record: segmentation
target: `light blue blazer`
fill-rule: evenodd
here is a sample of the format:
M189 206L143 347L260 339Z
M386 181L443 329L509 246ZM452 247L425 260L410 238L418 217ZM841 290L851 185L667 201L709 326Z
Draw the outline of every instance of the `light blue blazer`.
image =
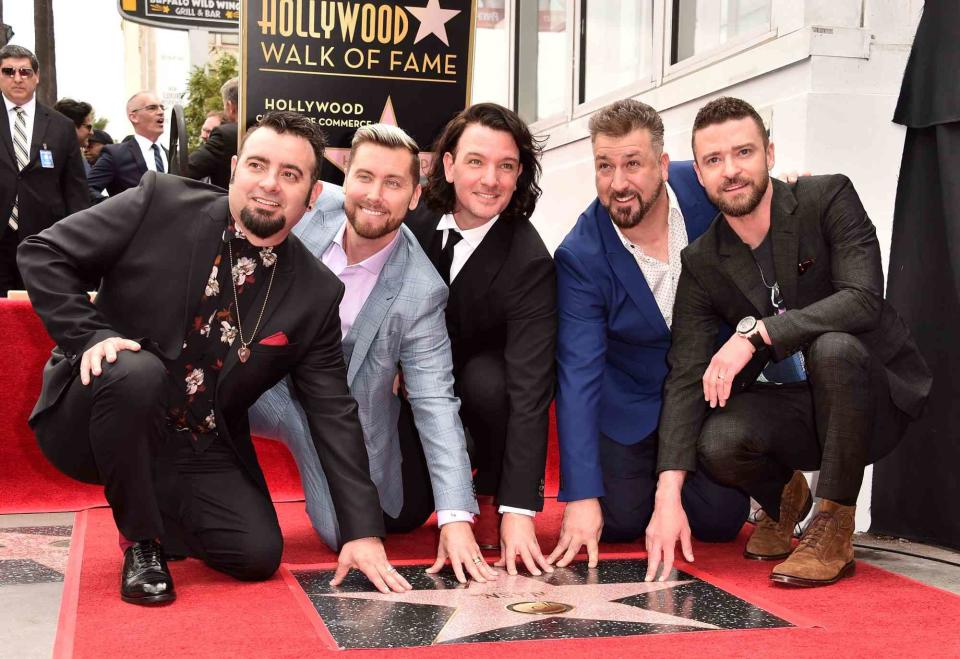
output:
M403 494L398 426L400 400L391 392L399 363L403 368L404 381L426 457L436 509L452 509L479 512L472 486L471 469L459 412L459 399L454 395L451 350L444 317L448 289L408 228L402 225L398 242L343 343L349 389L358 403L372 478L379 492L381 507L393 518L402 510ZM264 394L250 411L251 432L257 435L281 440L291 449L301 474L308 513L317 532L332 549L340 548L339 529L328 486L306 424L306 417L286 379ZM315 210L304 217L292 231L320 259L345 221L342 188L326 183Z

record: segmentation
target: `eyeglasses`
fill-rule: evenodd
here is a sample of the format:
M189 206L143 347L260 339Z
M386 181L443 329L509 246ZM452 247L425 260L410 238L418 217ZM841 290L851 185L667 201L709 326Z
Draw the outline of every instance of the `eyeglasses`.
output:
M150 104L142 107L130 110L131 113L143 110L150 112L165 111L165 105L161 104Z
M10 78L14 78L17 73L19 73L20 77L24 79L28 79L32 78L35 72L32 68L26 67L1 67L0 72L5 77Z

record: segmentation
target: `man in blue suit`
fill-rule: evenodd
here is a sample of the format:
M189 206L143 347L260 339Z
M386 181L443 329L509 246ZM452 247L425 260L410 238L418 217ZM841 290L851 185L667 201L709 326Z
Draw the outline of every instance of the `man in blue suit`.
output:
M472 486L471 468L459 412L460 402L454 394L451 349L444 318L448 290L409 229L402 224L408 210L418 205L420 167L417 143L395 126L376 124L360 128L354 136L343 190L325 184L316 212L298 224L297 235L307 248L338 276L347 288L339 308L349 391L357 401L373 481L377 487L387 532L407 532L422 525L436 509L440 531L437 560L430 572L438 572L449 559L457 578L464 583L467 576L482 582L497 575L484 561L470 526L478 509ZM282 440L291 450L300 470L308 514L320 537L333 548L340 546L340 531L326 474L311 441L306 414L286 381L264 394L249 413L253 433ZM403 386L395 379L403 367Z
M558 285L557 412L561 462L560 500L567 502L559 542L547 561L564 567L586 544L590 567L597 564L599 542L627 542L642 536L651 518L657 493L657 430L671 338L672 311L680 269L680 251L705 231L717 213L700 186L690 163L671 163L663 148L663 123L655 109L630 98L601 109L590 121L598 198L591 203L555 253ZM700 469L683 484L682 495L694 537L704 541L730 541L737 535L749 512L749 499L737 490L720 486Z

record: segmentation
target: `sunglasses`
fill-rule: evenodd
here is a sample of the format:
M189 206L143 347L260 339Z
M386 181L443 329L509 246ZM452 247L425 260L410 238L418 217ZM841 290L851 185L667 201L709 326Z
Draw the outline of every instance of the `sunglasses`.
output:
M26 67L1 67L0 72L5 77L14 78L17 73L19 73L20 77L24 79L28 79L32 78L35 72L32 68Z
M150 112L165 111L165 105L161 104L151 104L146 106L145 106L131 110L131 113L143 110Z

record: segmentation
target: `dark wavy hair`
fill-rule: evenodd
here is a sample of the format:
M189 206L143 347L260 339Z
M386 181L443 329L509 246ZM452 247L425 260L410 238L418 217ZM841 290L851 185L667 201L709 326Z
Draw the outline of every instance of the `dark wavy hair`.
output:
M53 109L69 118L74 122L76 128L80 127L87 116L91 115L93 108L89 103L68 98L62 98L53 107Z
M434 158L423 194L426 204L437 213L453 213L456 206L456 193L452 184L446 180L442 155L448 152L455 156L459 141L466 127L472 124L479 124L488 128L509 133L518 147L519 159L522 169L517 181L517 187L502 215L528 218L532 215L541 192L538 182L541 172L540 158L543 143L532 135L527 125L515 112L494 103L480 103L461 111L448 123L433 145Z
M311 173L311 185L319 179L327 141L324 132L313 122L303 115L295 112L287 111L274 111L264 114L259 123L247 129L237 154L242 154L244 144L251 134L260 128L269 128L279 134L289 133L306 139L310 144L315 156L315 164L314 169Z

